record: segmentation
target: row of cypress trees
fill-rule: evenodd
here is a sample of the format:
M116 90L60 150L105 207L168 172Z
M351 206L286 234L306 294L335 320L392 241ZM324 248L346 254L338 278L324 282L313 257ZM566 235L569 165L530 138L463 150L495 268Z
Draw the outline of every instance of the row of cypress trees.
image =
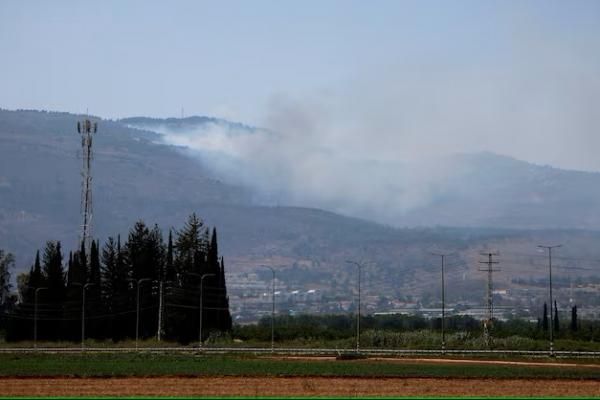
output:
M219 258L216 228L211 233L198 216L192 214L179 232L170 233L166 244L159 226L149 227L142 221L136 222L129 232L126 242L122 244L120 236L109 238L101 249L98 241L93 241L88 255L83 244L79 250L70 253L65 267L60 242L48 242L40 259L39 250L29 273L27 285L20 292L21 301L13 310L7 332L7 340L23 340L33 338L35 330L39 340L82 340L82 319L85 319L85 338L121 340L135 337L137 331L140 339L158 336L159 331L162 338L188 343L199 339L200 297L202 291L202 311L203 340L213 331L223 332L231 330L231 319L226 288L223 258ZM204 274L202 290L199 285Z
M548 310L547 303L544 303L543 308L543 312L542 319L538 318L538 328L544 331L549 331L549 325ZM569 327L572 332L576 332L578 329L578 322L577 305L573 305L571 308L571 319ZM555 333L559 333L560 329L559 315L556 301L554 301L554 310L552 320L553 328Z

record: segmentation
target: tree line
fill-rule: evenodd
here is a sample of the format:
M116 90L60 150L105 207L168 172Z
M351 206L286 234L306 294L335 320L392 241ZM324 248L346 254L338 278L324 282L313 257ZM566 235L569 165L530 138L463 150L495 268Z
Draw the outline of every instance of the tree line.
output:
M88 252L84 244L77 250L64 257L60 242L48 241L42 254L38 251L29 272L18 279L19 301L6 313L6 339L11 341L32 339L35 333L38 340L63 340L76 341L82 339L82 320L85 320L85 338L121 340L135 338L145 339L159 336L164 339L187 343L200 340L200 308L202 308L202 331L203 341L212 332L226 332L232 330L223 259L219 257L216 228L210 231L196 214L191 214L181 230L169 233L168 240L164 242L161 229L156 225L149 227L140 219L130 230L123 244L120 237L109 237L101 248L99 241L92 241Z
M302 314L293 316L289 315L276 316L274 322L275 341L311 340L318 341L349 339L356 337L356 315L350 314L316 315ZM371 315L361 316L360 328L363 333L370 331L401 332L441 332L441 318L429 318L419 315L399 315ZM518 337L542 340L548 339L548 333L540 323L532 322L522 319L515 318L506 320L493 319L492 334L493 338L503 338ZM600 321L592 320L579 320L575 311L569 322L561 322L555 317L555 339L576 340L588 342L598 342L600 338ZM265 316L257 324L241 325L234 325L232 333L233 337L247 341L269 341L271 333L271 320L269 316ZM447 334L458 333L468 333L472 338L481 337L483 333L482 322L470 316L455 316L446 316L445 327Z

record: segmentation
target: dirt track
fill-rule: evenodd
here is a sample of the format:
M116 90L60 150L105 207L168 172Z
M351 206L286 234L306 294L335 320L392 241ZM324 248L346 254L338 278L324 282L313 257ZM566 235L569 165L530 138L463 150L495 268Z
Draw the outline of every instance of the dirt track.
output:
M150 396L190 396L194 395L231 396L331 395L344 396L369 395L373 396L460 395L495 396L600 396L600 382L591 380L541 380L519 379L450 379L428 378L332 378L315 377L301 378L221 377L200 377L196 378L174 377L159 377L155 378L0 378L0 392L2 396L83 396L88 395L127 396L141 395Z

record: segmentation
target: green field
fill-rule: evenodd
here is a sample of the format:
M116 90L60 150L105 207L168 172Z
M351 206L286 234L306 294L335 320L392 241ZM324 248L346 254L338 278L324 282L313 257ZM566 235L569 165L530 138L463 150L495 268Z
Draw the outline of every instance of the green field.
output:
M480 378L555 378L600 379L600 368L571 366L567 367L542 366L411 363L384 361L357 360L349 361L319 360L294 360L272 359L264 357L215 355L151 354L116 353L106 354L29 354L0 354L0 376L67 376L90 377L129 376L343 376L366 377L450 377L463 378L467 377Z

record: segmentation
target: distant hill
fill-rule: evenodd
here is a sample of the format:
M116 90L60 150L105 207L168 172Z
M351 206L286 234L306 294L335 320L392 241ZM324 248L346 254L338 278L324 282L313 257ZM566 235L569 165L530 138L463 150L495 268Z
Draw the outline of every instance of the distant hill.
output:
M80 139L75 129L76 123L82 116L63 113L53 113L34 111L2 111L0 118L0 244L29 258L33 249L41 247L45 239L61 239L72 249L78 235L81 181ZM94 140L93 181L93 225L95 237L106 238L108 234L126 233L127 228L139 217L150 223L157 223L166 228L182 221L186 214L195 211L201 213L205 204L231 205L249 204L249 197L243 189L229 185L207 175L198 163L182 155L177 148L153 143L156 134L127 128L123 124L103 119Z
M116 121L99 119L99 129L94 138L93 185L94 218L93 235L103 241L110 235L125 234L136 219L143 219L150 224L158 223L162 228L179 227L191 212L198 212L210 226L217 225L220 246L229 272L242 271L262 265L277 266L285 280L285 270L293 267L294 285L309 281L316 285L335 285L352 288L354 276L345 261L349 259L368 259L377 262L377 269L365 270L365 288L392 296L405 296L412 293L437 291L438 262L428 254L433 248L457 252L447 278L459 293L479 296L481 274L477 272L479 251L489 246L503 250L531 252L539 242L564 242L566 251L581 257L597 257L596 247L600 240L598 206L600 195L600 175L536 166L505 157L489 154L454 156L449 162L457 173L438 188L432 202L405 215L402 224L413 228L397 228L368 221L371 216L355 218L313 208L260 205L254 202L251 189L233 185L216 178L182 148L162 144L158 134L141 128L144 123L154 130L158 120L138 118ZM80 198L80 142L75 123L83 116L57 112L0 110L0 247L16 254L18 270L29 268L35 249L42 248L46 239L62 240L66 249L75 249L79 232ZM508 283L519 269L544 263L543 257L536 255L512 261L498 277ZM228 125L227 121L198 117L182 120L159 120L158 124L168 123L186 129L186 124L213 123ZM546 271L542 268L527 274L544 277ZM234 130L254 130L240 123ZM443 228L444 223L464 228ZM522 228L540 228L533 232ZM586 274L597 273L588 269Z
M257 130L258 128L247 125L237 122L233 122L218 118L203 116L192 116L184 118L160 118L138 117L123 118L118 121L122 124L140 129L146 129L150 131L160 130L161 126L167 127L172 130L183 132L188 130L207 125L215 125L224 127L231 131L238 131L252 132Z
M451 174L441 183L432 202L424 207L411 210L404 218L406 225L424 225L439 224L455 226L480 226L531 229L562 229L566 228L589 229L600 229L600 173L562 170L548 166L540 166L491 153L477 153L456 155L446 161Z

